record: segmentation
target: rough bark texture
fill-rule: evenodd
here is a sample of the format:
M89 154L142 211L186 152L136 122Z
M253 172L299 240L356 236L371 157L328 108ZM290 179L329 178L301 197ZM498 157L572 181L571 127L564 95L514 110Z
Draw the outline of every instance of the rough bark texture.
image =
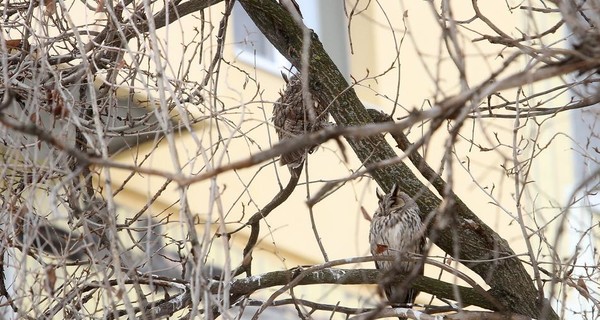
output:
M302 274L303 278L299 281L298 285L314 285L333 284L338 285L342 284L347 285L376 284L380 282L381 278L381 274L379 270L373 269L343 269L327 268L303 274L303 270L296 269L281 271L276 271L265 274L234 280L231 285L231 292L234 300L242 296L250 294L261 289L269 288L286 285L293 279ZM426 290L430 293L442 298L451 299L454 295L454 285L449 283L423 276L417 276L411 283L414 288L420 290ZM487 300L478 292L472 288L461 286L457 286L464 303L495 311L499 311L491 302ZM398 275L395 279L397 283L401 283L406 277L402 275ZM217 292L219 287L215 286L212 291Z
M434 243L455 258L458 250L461 259L486 262L465 264L478 274L491 286L493 295L506 306L509 310L536 318L540 316L541 305L537 300L538 294L531 278L506 241L479 219L462 201L458 200L454 206L451 222L433 237ZM348 84L340 72L325 51L317 36L312 32L309 61L309 72L310 88L314 96L322 103L329 104L329 111L339 126L354 126L373 122L353 89L348 89ZM273 45L297 68L301 70L302 29L296 25L291 16L273 0L239 0L248 14ZM439 207L441 200L419 181L409 168L402 163L372 170L372 176L384 190L389 190L394 182L398 182L403 191L416 198L425 217ZM396 153L381 135L363 139L346 139L366 168L379 161L396 157ZM558 319L557 315L553 312L545 316L550 319Z

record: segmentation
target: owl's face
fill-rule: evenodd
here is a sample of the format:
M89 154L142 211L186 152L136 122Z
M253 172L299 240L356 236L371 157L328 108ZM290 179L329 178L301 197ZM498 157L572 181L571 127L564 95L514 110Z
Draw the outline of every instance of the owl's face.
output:
M407 202L411 200L407 195L401 192L396 184L394 184L390 192L386 194L381 193L377 188L376 193L379 200L378 203L379 207L375 215L388 215L392 213L400 213L407 204Z

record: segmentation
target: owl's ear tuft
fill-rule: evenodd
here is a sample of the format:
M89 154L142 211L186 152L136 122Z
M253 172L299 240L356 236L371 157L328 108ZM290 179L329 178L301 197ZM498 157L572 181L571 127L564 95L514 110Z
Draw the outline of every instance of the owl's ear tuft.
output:
M399 187L395 182L390 192L393 205L394 208L403 208L406 204L406 203L401 195L402 192Z
M289 84L289 79L287 75L282 71L281 70L281 75L287 86L288 82Z
M379 188L376 188L376 194L379 200L383 200L383 197L386 195L380 191Z
M398 183L394 183L391 189L390 193L395 196L398 196L400 192L400 190L397 184Z

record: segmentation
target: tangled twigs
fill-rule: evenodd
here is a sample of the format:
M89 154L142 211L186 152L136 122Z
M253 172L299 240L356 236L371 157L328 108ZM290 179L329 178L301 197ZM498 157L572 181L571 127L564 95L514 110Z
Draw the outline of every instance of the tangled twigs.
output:
M428 180L440 194L443 194L446 187L446 183L440 175L433 170L416 150L409 150L413 145L402 131L393 131L391 134L400 149L405 152L408 152L407 156L414 166L418 169L422 176ZM372 109L366 109L375 123L389 122L393 122L392 117L382 112Z
M244 224L239 228L230 233L216 235L220 236L224 235L228 236L239 231L247 226L251 226L251 232L246 245L243 250L243 256L242 265L233 271L233 275L236 276L244 272L245 272L247 276L251 276L252 251L257 243L260 230L260 221L267 216L276 208L284 202L286 201L298 184L299 178L303 168L301 164L299 167L294 168L288 167L291 174L290 179L285 188L281 189L267 205L261 210L257 212Z

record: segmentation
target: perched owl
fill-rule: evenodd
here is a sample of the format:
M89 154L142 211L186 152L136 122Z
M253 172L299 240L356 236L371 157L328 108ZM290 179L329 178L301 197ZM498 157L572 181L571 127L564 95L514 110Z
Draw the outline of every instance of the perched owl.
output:
M303 88L299 75L293 75L289 80L284 76L287 86L281 96L274 105L273 112L273 121L279 140L282 141L306 133L317 131L328 125L328 115L325 109L313 97L311 107L313 108L305 108L305 105L302 92ZM281 165L287 165L293 169L300 167L304 163L306 153L310 153L315 149L317 144L308 148L297 150L281 155Z
M386 271L391 270L392 273L405 274L411 274L414 268L419 268L418 274L423 274L423 267L416 261L403 261L399 256L404 253L413 253L422 254L426 241L423 232L423 225L420 215L420 209L414 200L399 189L395 183L389 194L380 194L378 190L379 206L372 219L369 236L371 255L395 255L399 257L394 261L376 261L376 268ZM391 305L401 306L412 305L419 291L399 284L392 284L383 282L383 288Z

